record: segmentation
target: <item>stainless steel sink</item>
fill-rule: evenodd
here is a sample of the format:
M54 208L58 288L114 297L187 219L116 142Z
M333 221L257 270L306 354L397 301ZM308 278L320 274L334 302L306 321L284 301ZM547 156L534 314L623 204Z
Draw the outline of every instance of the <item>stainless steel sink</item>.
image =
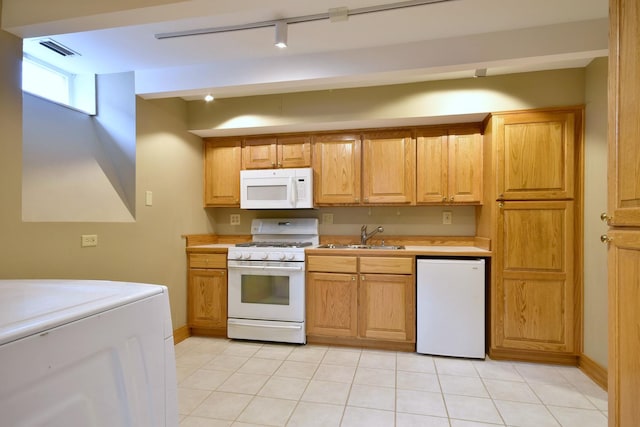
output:
M367 249L390 250L398 250L405 249L405 246L393 245L372 245L350 244L325 244L318 246L318 248L337 249Z

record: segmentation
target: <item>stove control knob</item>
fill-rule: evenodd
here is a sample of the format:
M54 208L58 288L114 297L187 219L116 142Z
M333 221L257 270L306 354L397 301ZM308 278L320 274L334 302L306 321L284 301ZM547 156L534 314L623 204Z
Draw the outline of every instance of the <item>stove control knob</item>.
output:
M265 253L260 254L260 258L263 260L267 260L268 258L268 256L269 254L265 252Z
M274 259L280 260L284 260L285 258L285 254L283 253L274 253L273 256Z
M241 252L238 252L234 254L236 260L237 259L242 259L243 255Z
M289 254L287 254L286 259L290 261L295 259L295 254L291 253Z
M251 253L243 253L242 256L243 259L247 259L247 260L251 258Z

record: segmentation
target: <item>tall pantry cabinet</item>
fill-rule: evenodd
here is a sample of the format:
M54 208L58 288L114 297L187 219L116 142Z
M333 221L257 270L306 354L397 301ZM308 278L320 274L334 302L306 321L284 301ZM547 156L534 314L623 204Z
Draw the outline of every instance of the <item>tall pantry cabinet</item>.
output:
M490 357L576 364L581 342L581 248L582 138L582 108L560 109L535 110L494 114L487 119L485 133L485 177L486 187L484 205L478 209L478 236L492 238L495 255L491 273L493 285L490 296L491 310Z
M640 313L640 125L640 100L637 96L640 92L640 26L640 6L636 0L610 0L609 7L610 25L609 38L609 129L608 212L602 215L611 227L601 240L608 243L608 265L609 307L608 418L610 427L640 426Z

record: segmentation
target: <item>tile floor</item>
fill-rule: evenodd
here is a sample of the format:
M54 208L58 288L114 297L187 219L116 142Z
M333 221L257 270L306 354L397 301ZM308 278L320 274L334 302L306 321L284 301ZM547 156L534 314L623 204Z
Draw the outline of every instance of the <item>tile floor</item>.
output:
M437 357L400 352L365 350L332 346L279 344L237 341L215 338L191 337L176 346L176 356L180 421L180 427L255 426L374 426L475 427L506 426L519 427L607 427L607 393L576 368L489 360L482 361Z

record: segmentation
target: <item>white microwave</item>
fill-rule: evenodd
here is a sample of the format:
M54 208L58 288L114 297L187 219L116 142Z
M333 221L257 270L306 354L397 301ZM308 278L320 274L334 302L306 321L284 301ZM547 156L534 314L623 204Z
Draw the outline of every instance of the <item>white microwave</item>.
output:
M240 175L241 199L240 208L245 209L300 209L313 207L313 172L311 168L287 168L283 169L241 170Z

